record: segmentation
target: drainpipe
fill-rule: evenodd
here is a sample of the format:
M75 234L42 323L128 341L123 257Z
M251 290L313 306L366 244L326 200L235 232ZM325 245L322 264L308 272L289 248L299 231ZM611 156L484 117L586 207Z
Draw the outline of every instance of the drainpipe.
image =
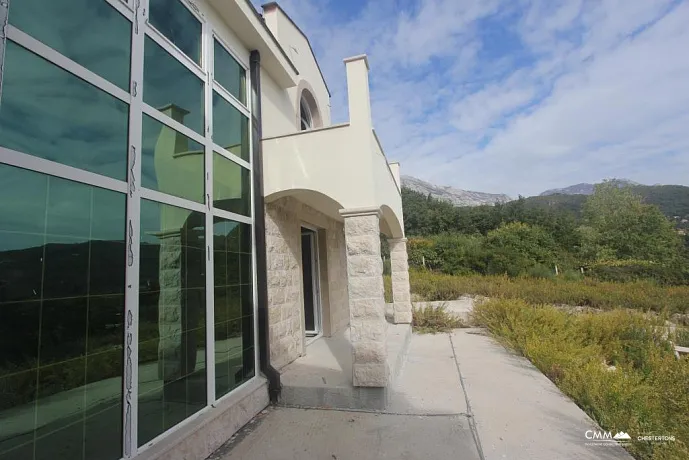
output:
M262 135L261 98L260 69L260 53L256 50L252 50L250 57L250 73L252 97L252 127L254 202L254 225L256 252L258 315L258 329L260 369L268 380L270 401L277 404L281 390L280 373L270 364L270 345L268 307L267 268L266 253L265 222L264 188L263 179L263 160L261 140Z

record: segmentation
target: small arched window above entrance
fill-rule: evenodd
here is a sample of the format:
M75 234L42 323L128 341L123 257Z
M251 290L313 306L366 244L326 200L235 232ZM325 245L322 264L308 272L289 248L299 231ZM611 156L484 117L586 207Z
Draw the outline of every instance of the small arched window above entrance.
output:
M299 95L297 121L300 130L304 131L312 129L321 128L322 124L319 108L315 98L306 83L302 82L302 87L298 93Z
M313 119L309 105L304 96L301 97L300 104L300 128L302 131L312 129L313 127Z

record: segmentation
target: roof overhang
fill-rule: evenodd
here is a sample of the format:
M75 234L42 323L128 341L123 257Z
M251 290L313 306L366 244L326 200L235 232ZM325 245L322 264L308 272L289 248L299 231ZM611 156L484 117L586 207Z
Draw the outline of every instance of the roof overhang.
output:
M262 18L253 6L250 0L208 0L209 4L215 8L223 20L237 35L242 42L251 50L257 50L261 56L261 65L282 88L290 88L296 86L299 80L298 71L267 27Z

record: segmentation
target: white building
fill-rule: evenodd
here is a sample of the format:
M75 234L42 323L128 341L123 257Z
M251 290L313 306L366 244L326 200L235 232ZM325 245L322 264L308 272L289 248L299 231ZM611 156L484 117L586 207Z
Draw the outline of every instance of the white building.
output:
M391 365L387 345L389 323L408 324L412 321L398 165L388 163L372 125L366 56L345 59L350 121L331 125L329 91L307 38L276 3L266 4L261 15L245 0L12 0L0 3L0 129L0 460L160 458L204 459L263 408L281 398L280 372L309 354L309 348L330 337L346 338L352 357L343 377L352 388L384 389L389 383ZM385 318L380 233L390 242L394 303Z

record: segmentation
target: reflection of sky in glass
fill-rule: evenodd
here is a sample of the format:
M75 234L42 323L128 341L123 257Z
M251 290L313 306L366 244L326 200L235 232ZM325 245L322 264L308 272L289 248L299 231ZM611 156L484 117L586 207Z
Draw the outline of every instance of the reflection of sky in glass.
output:
M238 98L240 102L246 104L245 75L245 71L217 40L214 40L214 79L234 96Z
M203 81L190 71L175 58L156 43L153 39L146 37L145 44L144 73L144 81L143 96L144 102L159 110L173 104L185 111L174 117L179 122L200 134L203 134L204 124L204 86Z
M126 179L126 165L128 125L128 105L8 40L6 50L2 102L0 106L0 145L15 150L121 180Z
M164 35L182 51L200 66L201 63L200 55L201 45L201 24L186 7L182 4L180 0L150 0L149 9L149 23Z
M9 23L128 92L129 81L131 30L131 23L103 0L21 0L12 2L9 18Z

